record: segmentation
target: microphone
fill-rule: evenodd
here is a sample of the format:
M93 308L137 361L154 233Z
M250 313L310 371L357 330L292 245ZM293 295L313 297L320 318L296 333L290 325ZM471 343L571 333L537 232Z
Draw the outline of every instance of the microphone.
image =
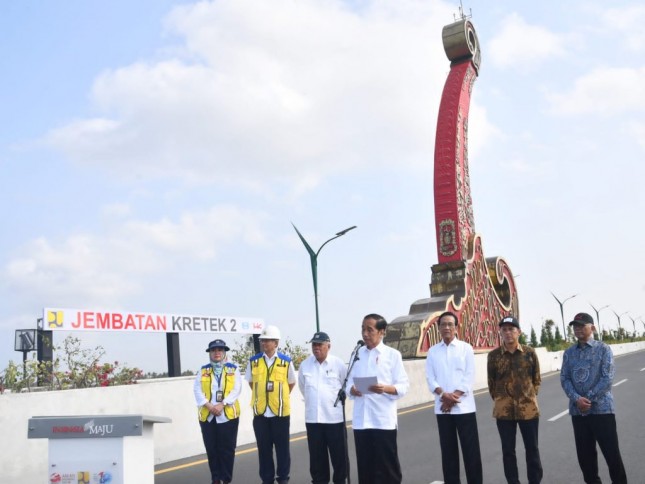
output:
M360 348L364 346L365 344L366 343L362 340L358 340L356 345L354 349L352 350L352 354L354 357L354 361L359 360L358 352Z
M358 340L357 343L350 356L350 360L348 364L348 371L345 377L345 379L339 391L334 405L335 408L340 400L342 403L344 408L346 396L346 393L344 389L346 385L350 375L353 366L356 361L359 360L358 351L362 346L365 346L365 342L362 340Z

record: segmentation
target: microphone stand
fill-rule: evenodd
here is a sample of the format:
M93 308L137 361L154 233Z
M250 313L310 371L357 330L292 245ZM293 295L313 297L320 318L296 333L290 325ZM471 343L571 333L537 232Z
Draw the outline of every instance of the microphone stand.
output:
M348 446L348 436L347 431L345 406L346 396L345 388L352 369L357 360L359 360L358 351L363 345L357 345L350 356L350 360L348 364L348 371L339 391L336 399L334 405L335 408L340 400L342 405L343 421L343 429L345 448L345 455L347 475L347 484L351 484L349 455Z

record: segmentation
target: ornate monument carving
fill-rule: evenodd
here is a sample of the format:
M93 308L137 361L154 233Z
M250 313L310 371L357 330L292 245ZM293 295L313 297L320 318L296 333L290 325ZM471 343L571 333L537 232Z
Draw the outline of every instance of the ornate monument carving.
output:
M500 257L485 258L480 237L475 231L468 165L468 120L470 99L474 83L478 75L481 57L478 39L472 22L463 16L460 20L444 27L442 34L444 49L452 64L443 91L438 116L434 160L434 198L438 264L433 266L430 288L431 297L415 301L411 306L409 314L395 319L390 323L385 340L387 344L399 349L405 358L425 357L429 347L441 340L436 320L443 311L453 311L460 317L459 338L470 343L476 348L492 348L499 344L497 324L505 316L511 314L519 318L517 290L511 270L505 260Z

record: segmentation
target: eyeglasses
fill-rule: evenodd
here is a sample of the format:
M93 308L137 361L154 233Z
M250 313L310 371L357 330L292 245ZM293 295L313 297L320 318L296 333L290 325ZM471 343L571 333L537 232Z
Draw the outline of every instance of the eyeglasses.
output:
M455 324L453 323L440 323L439 326L441 328L451 328L455 327Z

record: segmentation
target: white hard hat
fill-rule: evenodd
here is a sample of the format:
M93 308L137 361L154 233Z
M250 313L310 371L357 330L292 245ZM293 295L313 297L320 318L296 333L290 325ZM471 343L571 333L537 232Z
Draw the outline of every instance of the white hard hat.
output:
M265 327L259 337L260 340L266 339L271 340L280 340L280 331L276 326L270 325L266 327Z

